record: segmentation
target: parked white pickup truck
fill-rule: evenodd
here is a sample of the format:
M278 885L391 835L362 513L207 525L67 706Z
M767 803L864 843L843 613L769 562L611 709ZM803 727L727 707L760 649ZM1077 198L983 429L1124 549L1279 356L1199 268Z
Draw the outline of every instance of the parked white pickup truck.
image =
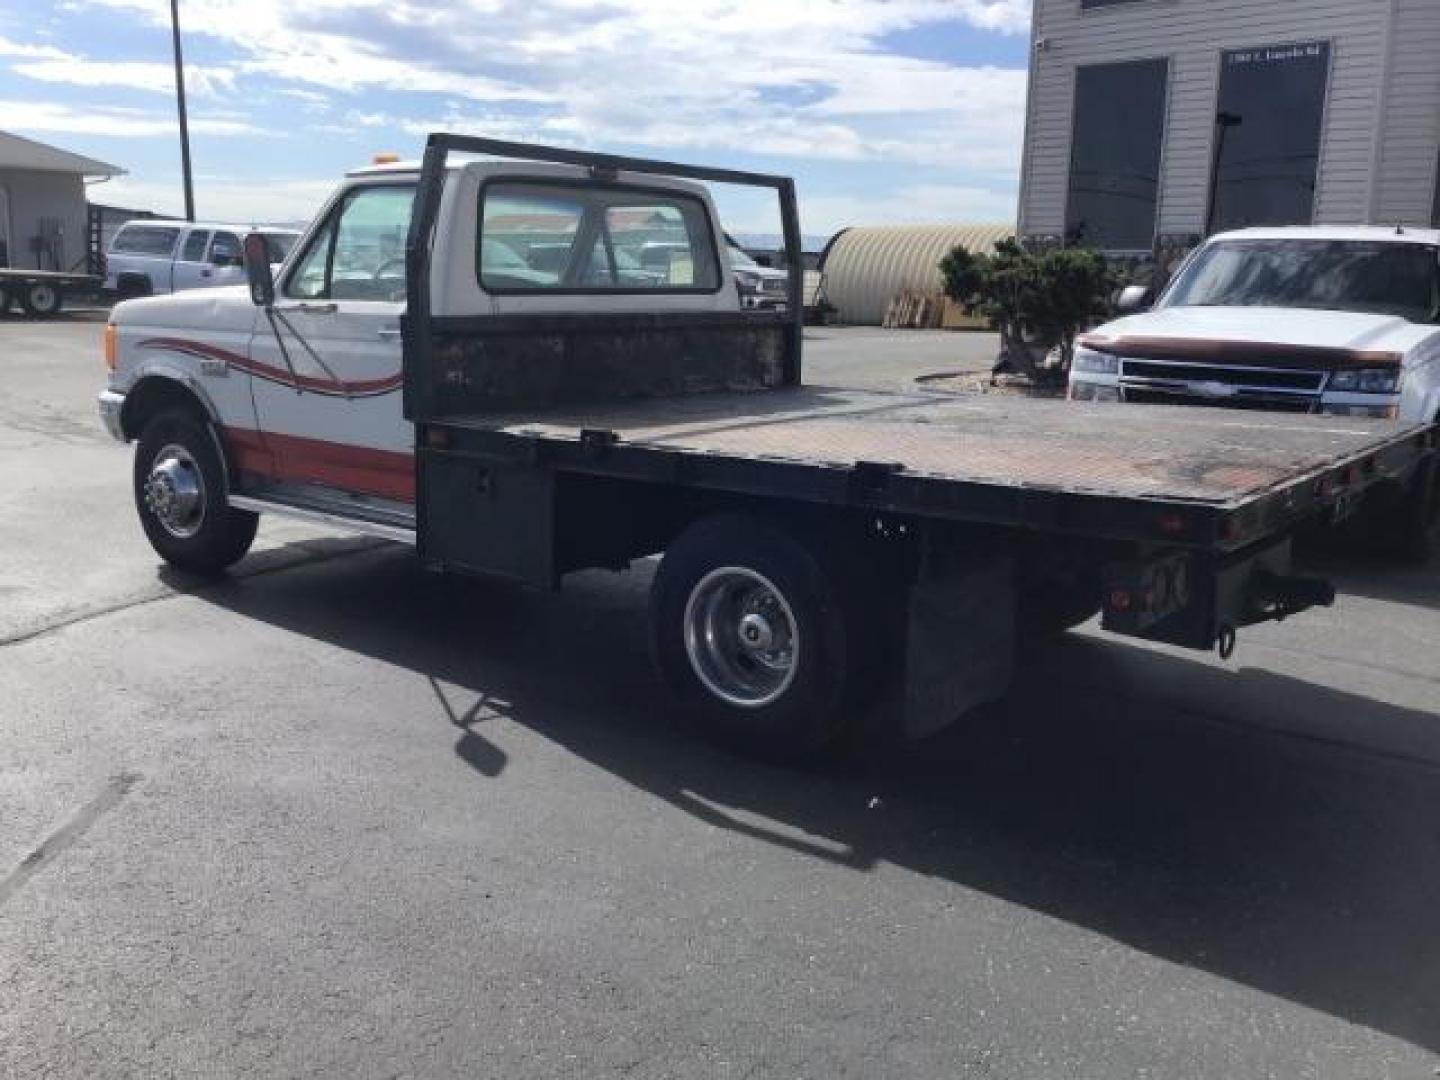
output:
M1005 690L1020 660L1022 635L1058 631L1102 611L1109 631L1229 654L1239 628L1331 602L1333 588L1289 573L1289 536L1304 523L1335 514L1378 483L1405 483L1435 460L1436 434L1425 426L1301 416L1237 429L1217 414L1104 409L909 390L859 390L802 383L803 312L743 309L706 182L755 186L779 197L791 298L800 296L803 269L795 188L788 178L439 134L430 136L423 166L385 165L351 173L274 278L259 236L246 237L248 285L122 302L105 332L110 381L98 404L114 437L137 442L132 485L142 528L161 557L187 570L216 573L246 554L260 512L299 515L413 544L429 569L496 575L549 589L580 568L619 568L663 552L652 586L651 628L660 669L714 735L780 754L814 753L840 746L877 712L913 734L933 730Z
M1153 305L1147 290L1139 285L1125 290L1120 301L1122 317L1080 338L1072 367L1068 396L1075 401L1123 401L1388 419L1435 424L1440 420L1440 230L1294 227L1239 230L1215 236L1191 254ZM1422 554L1440 541L1440 477L1430 476L1409 493L1410 504L1395 527L1410 532L1403 540Z
M242 230L230 225L149 219L137 219L123 224L113 237L106 258L105 288L123 297L145 296L241 283L245 280L241 243ZM279 227L259 230L265 238L269 262L281 264L300 233Z

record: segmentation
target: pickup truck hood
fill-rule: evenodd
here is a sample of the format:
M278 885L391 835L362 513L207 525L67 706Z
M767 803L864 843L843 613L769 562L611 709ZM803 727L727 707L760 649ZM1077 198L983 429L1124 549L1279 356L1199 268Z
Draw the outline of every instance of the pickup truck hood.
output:
M1440 328L1413 323L1393 316L1319 310L1264 307L1168 307L1116 320L1093 331L1091 335L1108 350L1124 356L1129 348L1150 353L1172 343L1188 356L1206 351L1209 361L1242 360L1247 346L1279 346L1300 356L1312 350L1318 355L1334 356L1335 352L1408 354L1440 333Z
M251 326L258 310L251 300L246 285L189 290L162 296L140 298L121 302L112 311L111 322L124 327L206 328L233 329Z

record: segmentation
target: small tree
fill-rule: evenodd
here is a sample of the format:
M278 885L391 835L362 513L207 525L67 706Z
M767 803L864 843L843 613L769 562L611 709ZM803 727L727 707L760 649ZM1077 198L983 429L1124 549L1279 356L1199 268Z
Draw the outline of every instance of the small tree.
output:
M1038 254L1025 251L1018 242L1012 239L996 243L994 255L976 254L957 246L940 263L946 294L962 306L968 315L984 317L1000 335L1001 351L995 370L1014 370L1039 383L1061 382L1067 377L1077 334L1110 313L1109 299L1115 284L1111 271L1099 253L1086 249L1057 249ZM1058 349L1059 365L1046 363L1049 355Z

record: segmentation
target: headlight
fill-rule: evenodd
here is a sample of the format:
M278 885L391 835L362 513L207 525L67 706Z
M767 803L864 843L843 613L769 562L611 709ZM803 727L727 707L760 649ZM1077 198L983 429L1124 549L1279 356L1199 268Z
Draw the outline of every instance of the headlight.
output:
M1112 354L1102 352L1078 345L1073 356L1072 370L1096 374L1115 375L1119 370L1119 358Z
M1395 367L1382 368L1359 368L1337 371L1332 374L1326 389L1330 391L1386 394L1398 392L1401 371Z

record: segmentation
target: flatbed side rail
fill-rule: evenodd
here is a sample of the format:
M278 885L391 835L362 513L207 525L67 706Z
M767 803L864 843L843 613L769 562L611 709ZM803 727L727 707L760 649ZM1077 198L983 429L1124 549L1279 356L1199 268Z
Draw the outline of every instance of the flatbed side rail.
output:
M804 311L802 302L804 269L795 185L789 177L524 143L481 137L438 132L428 136L406 249L407 285L407 314L401 319L405 358L403 396L405 417L419 423L434 417L436 402L431 377L436 331L430 304L431 255L448 160L452 153L484 155L505 159L544 162L579 166L602 178L626 172L775 189L779 200L789 280L787 369L782 373L785 384L800 383Z
M909 471L899 464L785 459L707 452L627 440L613 431L578 431L568 437L454 424L445 426L444 444L450 455L514 467L544 466L547 470L890 513L1020 528L1232 555L1284 536L1304 521L1343 514L1374 484L1411 476L1436 449L1436 432L1411 429L1272 488L1227 501L1204 501L987 481Z

